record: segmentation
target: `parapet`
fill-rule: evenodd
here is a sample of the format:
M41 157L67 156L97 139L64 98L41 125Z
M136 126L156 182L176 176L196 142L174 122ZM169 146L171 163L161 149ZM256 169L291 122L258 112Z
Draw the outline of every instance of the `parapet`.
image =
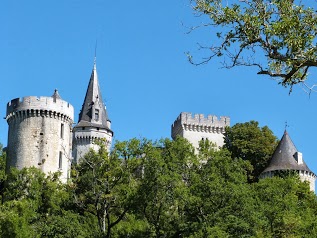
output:
M204 116L204 114L196 114L192 115L192 113L184 112L182 112L175 121L172 126L173 127L174 127L180 124L181 125L185 124L189 125L208 126L223 127L230 126L230 117L225 116L221 116L218 120L218 117L214 115L207 115L207 117Z
M213 133L219 133L223 134L224 132L224 128L228 126L230 126L230 117L225 116L221 116L220 118L214 115L207 115L207 117L204 116L204 114L194 114L186 112L182 112L174 122L171 129L172 131L172 138L174 138L182 132L180 131L185 131L189 130L190 131L204 132Z
M43 112L46 114L56 114L73 120L74 116L74 110L73 106L69 103L59 98L40 96L42 97L30 96L25 97L13 99L7 105L6 118L7 120L18 112L23 112L23 111L32 113L37 114L43 114Z

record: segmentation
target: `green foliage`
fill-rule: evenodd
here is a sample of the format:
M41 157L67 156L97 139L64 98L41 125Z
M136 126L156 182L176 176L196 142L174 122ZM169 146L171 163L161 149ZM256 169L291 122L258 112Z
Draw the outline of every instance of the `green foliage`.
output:
M174 142L167 139L161 141L157 147L153 147L145 155L144 168L144 172L139 193L139 213L149 223L149 232L147 237L176 237L183 233L184 225L184 218L182 213L188 196L188 183L190 183L191 178L197 159L194 153L194 149L188 141L182 138L178 137Z
M224 147L228 149L232 154L232 158L240 158L244 160L250 161L251 165L253 166L253 170L249 178L250 181L257 181L260 174L268 164L275 149L278 143L277 139L272 132L267 126L259 127L258 122L254 121L243 123L238 123L231 127L227 127L226 130L225 144Z
M138 184L138 170L140 167L141 158L142 154L140 149L141 145L139 141L134 139L128 142L117 143L114 147L114 151L110 154L106 151L105 144L101 142L98 144L100 148L97 152L91 150L75 168L76 177L72 181L72 186L76 207L82 212L90 213L96 217L98 221L99 230L102 235L106 237L110 237L113 229L126 215L132 208L137 192Z
M5 169L6 171L6 154L3 150L3 147L1 143L0 145L0 196L2 197L3 190L4 186L4 183L7 177L6 173Z
M21 170L12 169L8 176L3 197L4 201L0 209L0 236L3 237L91 237L92 233L90 229L86 218L69 209L71 194L68 193L66 185L61 183L58 178L58 174L54 174L46 176L36 168L25 168Z
M134 139L116 143L110 155L101 142L99 151L90 151L80 163L73 168L71 181L67 184L62 184L58 178L58 174L45 175L37 169L33 168L18 170L14 169L8 174L3 194L3 202L0 206L0 237L78 237L82 238L91 237L132 238L147 237L196 237L317 237L317 202L316 195L310 191L307 183L300 182L299 177L291 173L284 173L279 177L265 179L252 183L248 183L248 176L252 167L247 154L262 149L257 145L249 148L248 137L254 144L258 140L265 145L266 137L276 140L268 129L258 128L256 121L237 126L231 131L232 145L244 145L243 150L246 156L239 155L232 156L236 151L225 148L217 149L208 140L201 142L197 155L192 145L185 139L179 137L174 141L167 139L156 142ZM253 140L253 135L258 135Z
M149 237L149 234L150 226L146 220L141 218L137 213L136 210L135 212L126 214L125 218L116 226L114 228L113 236L111 237L127 237L132 238Z
M253 234L252 226L253 220L254 206L251 189L247 181L247 177L245 168L249 167L248 162L240 159L232 160L229 152L225 150L215 151L211 159L208 160L206 164L202 165L196 172L192 179L190 188L190 194L186 210L188 213L186 217L189 226L187 231L189 237L244 237Z
M42 222L39 222L39 229L41 232L41 237L48 237L71 238L76 237L80 238L89 237L93 237L96 232L95 231L96 227L92 224L90 224L89 218L82 216L78 214L73 211L61 211L60 213L51 215L46 217Z
M264 237L316 237L317 233L316 224L316 206L317 204L316 195L309 191L308 184L300 182L297 176L283 177L285 178L276 177L268 179L264 179L254 185L254 190L256 194L258 218L257 227L257 233Z
M34 221L37 214L32 208L32 201L28 201L24 200L25 201L12 201L4 203L1 207L0 214L0 237L14 237L18 238L31 237L40 237L36 233L32 225Z
M200 15L207 15L211 24L205 24L215 29L215 35L218 39L220 44L204 47L213 53L199 64L206 63L214 57L224 57L229 60L227 67L244 66L253 66L258 68L258 74L264 74L276 78L281 79L280 83L285 86L290 86L305 81L307 77L309 68L317 66L317 49L316 45L317 25L317 15L315 10L309 2L305 2L306 6L301 2L286 0L241 1L236 0L232 1L212 0L191 0L194 4L194 10ZM191 62L193 62L190 55Z
M216 144L215 144L208 140L208 137L207 139L199 141L198 155L199 159L201 162L205 162L211 158L213 157L214 153L215 153L217 148Z

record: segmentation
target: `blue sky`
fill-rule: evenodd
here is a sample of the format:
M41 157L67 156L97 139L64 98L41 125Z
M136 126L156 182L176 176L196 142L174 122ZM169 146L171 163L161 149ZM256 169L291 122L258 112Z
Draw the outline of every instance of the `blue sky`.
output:
M0 117L5 117L6 103L14 98L26 96L50 96L57 87L63 99L74 105L76 122L83 101L93 65L95 43L97 39L97 68L101 88L115 135L115 140L126 140L134 137L156 139L170 136L171 125L181 111L187 112L231 116L231 124L253 120L258 120L261 126L268 125L279 139L283 133L287 120L289 133L298 150L303 153L304 160L316 174L317 170L316 158L317 130L316 92L309 97L300 86L294 88L293 94L289 95L289 91L267 77L257 75L255 70L250 68L222 69L220 62L216 60L206 65L197 67L188 63L185 52L190 51L195 55L198 42L208 43L213 40L209 29L198 31L188 34L185 26L193 26L202 20L194 16L187 0L136 1L76 0L27 1L19 0L2 0L0 4L0 68L1 72L0 101ZM3 118L0 122L0 143L6 145L8 126ZM316 73L312 72L310 78L316 78Z

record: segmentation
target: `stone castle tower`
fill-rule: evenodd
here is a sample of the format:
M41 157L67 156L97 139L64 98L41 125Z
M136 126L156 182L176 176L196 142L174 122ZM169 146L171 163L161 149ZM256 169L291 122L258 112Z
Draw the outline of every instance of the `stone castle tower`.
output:
M39 169L45 173L61 171L61 180L65 182L68 177L68 173L71 160L72 134L71 132L74 115L74 110L72 105L61 99L56 89L52 97L38 97L32 96L21 98L17 98L12 100L7 104L6 119L9 126L7 152L7 169L14 167L20 169L33 166Z
M7 105L6 119L9 126L7 150L7 169L14 167L20 169L33 166L45 173L61 171L61 181L66 182L69 176L70 167L72 160L79 162L81 157L88 152L90 148L97 149L97 147L94 143L94 139L105 139L108 149L110 149L113 133L110 129L111 125L102 97L98 81L96 66L96 61L94 65L83 105L79 115L78 123L73 129L74 110L72 105L61 99L56 89L52 97L37 97L33 96L13 99Z
M96 60L95 58L94 66L91 75L85 98L79 116L78 124L74 127L73 132L73 155L75 162L79 162L81 158L88 152L90 148L97 149L98 147L94 142L95 139L104 139L107 144L108 150L110 150L111 142L112 142L113 132L110 128L111 128L111 122L108 117L105 105L103 101L99 85L96 67Z
M303 159L302 153L297 150L288 133L285 131L283 136L276 149L267 168L261 173L260 178L272 177L280 171L293 171L298 173L301 181L305 181L309 182L311 191L315 191L315 184L316 176L308 167Z
M230 126L230 118L222 116L219 120L215 115L209 115L206 117L202 114L196 114L192 115L191 113L186 112L182 112L178 117L173 124L171 128L172 133L172 138L174 139L178 136L185 138L197 149L199 146L199 141L206 139L216 144L217 147L221 147L224 143L224 139L225 127Z

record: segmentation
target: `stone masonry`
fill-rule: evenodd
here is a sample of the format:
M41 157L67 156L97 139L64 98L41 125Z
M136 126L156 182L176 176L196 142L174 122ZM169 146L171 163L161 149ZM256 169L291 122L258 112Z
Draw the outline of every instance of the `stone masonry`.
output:
M100 139L105 142L109 152L112 142L113 132L111 129L111 122L107 115L107 111L105 105L103 101L98 79L96 67L96 63L95 61L86 93L86 95L79 116L77 125L73 129L73 157L75 162L78 163L90 149L98 150L99 146L95 142Z
M178 117L173 124L171 129L172 133L172 138L175 139L177 135L185 138L197 149L199 146L199 140L207 139L212 142L216 144L217 148L223 146L224 142L224 137L225 127L230 126L230 118L225 116L221 116L218 120L218 117L213 115L209 115L206 117L202 114L194 114L186 112L182 112Z
M52 97L41 97L31 96L11 100L7 105L6 119L9 126L7 150L7 171L12 167L19 169L26 167L34 167L39 169L46 174L61 171L61 181L66 182L69 177L70 166L73 159L77 162L91 149L98 149L98 146L94 143L96 139L103 139L109 151L110 149L113 135L113 131L110 129L111 125L102 97L99 85L96 67L96 58L95 60L93 70L91 75L86 94L79 116L78 124L73 128L74 112L73 106L62 99L56 89Z
M57 90L52 97L38 97L32 96L21 98L17 98L10 101L7 105L6 119L9 126L8 137L7 154L8 158L7 163L7 169L14 167L20 169L33 166L39 169L45 173L61 171L61 181L66 181L68 177L68 173L71 160L72 134L71 132L74 115L74 111L73 106L59 97Z

